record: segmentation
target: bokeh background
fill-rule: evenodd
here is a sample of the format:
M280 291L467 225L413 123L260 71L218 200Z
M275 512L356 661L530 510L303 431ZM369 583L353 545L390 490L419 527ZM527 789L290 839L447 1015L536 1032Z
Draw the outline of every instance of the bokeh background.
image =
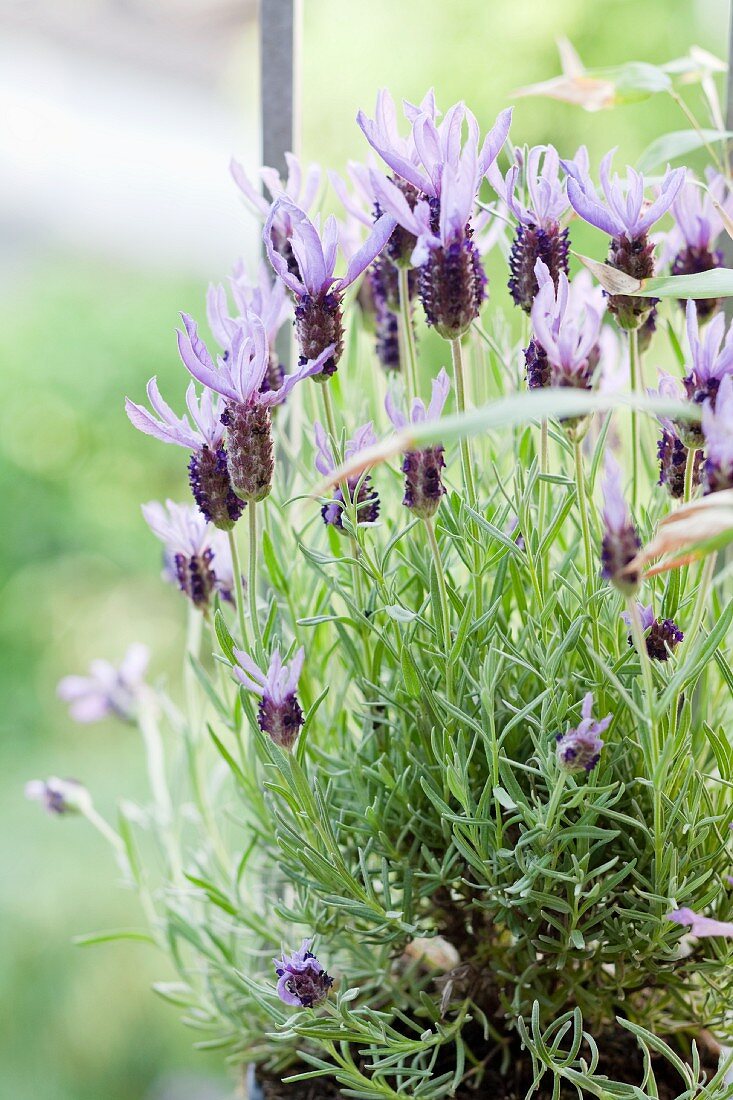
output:
M258 233L229 180L226 163L234 151L252 169L258 160L256 4L251 0L3 0L0 4L0 504L3 518L0 551L0 990L0 1095L25 1100L214 1100L231 1094L231 1083L214 1055L196 1054L173 1009L149 993L151 981L168 977L165 961L146 945L72 946L74 934L140 923L134 898L120 890L108 852L81 820L52 820L22 798L27 778L55 774L84 778L102 811L113 814L116 797L143 794L143 762L133 733L112 724L78 728L55 697L56 680L101 655L117 661L133 639L153 646L153 673L177 678L184 609L176 593L160 584L158 547L141 521L139 502L185 492L184 452L145 440L132 430L122 409L125 392L141 398L147 377L158 373L164 394L183 391L172 335L180 308L200 316L208 279L221 279L240 252L256 258ZM456 0L451 4L382 0L359 5L338 0L304 0L303 89L303 155L339 168L366 148L352 119L360 105L371 109L378 86L415 100L433 83L441 105L465 98L485 127L510 100L513 88L557 74L556 37L569 37L589 67L633 60L662 62L683 54L693 42L721 55L727 38L729 0ZM686 127L670 99L660 97L599 115L538 99L519 101L513 131L514 141L552 141L567 154L584 140L595 156L616 143L630 164L662 130Z

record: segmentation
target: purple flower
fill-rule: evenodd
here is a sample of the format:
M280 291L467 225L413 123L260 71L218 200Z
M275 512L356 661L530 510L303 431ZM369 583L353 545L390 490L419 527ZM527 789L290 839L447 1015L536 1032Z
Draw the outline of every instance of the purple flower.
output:
M379 496L372 486L369 474L352 477L347 482L348 491L357 509L357 522L361 525L371 525L377 521L380 507ZM326 430L317 421L314 425L316 448L315 467L325 476L331 475L337 466ZM371 421L360 427L346 444L343 457L347 459L368 447L375 445L377 441ZM341 488L337 487L334 492L332 501L323 505L321 512L324 522L340 531L344 531L343 520L344 500Z
M700 424L683 416L672 418L659 416L658 419L663 429L663 435L658 444L658 453L660 460L660 484L667 484L671 495L681 497L684 491L684 470L688 449L700 450L705 443ZM683 387L678 380L666 371L660 370L658 390L648 390L649 396L658 396L685 403L688 399L687 384ZM681 488L678 483L682 476ZM696 484L701 483L698 476ZM700 462L701 458L696 458L696 462Z
M121 664L117 667L106 660L98 659L90 663L88 676L70 675L61 679L57 687L57 696L69 704L70 715L76 721L82 723L92 723L112 715L128 722L135 720L150 655L148 647L138 642L130 645Z
M333 984L333 978L328 975L310 949L313 940L304 939L300 949L273 961L278 978L277 995L287 1005L299 1008L314 1008L325 1001Z
M37 780L30 780L25 787L25 796L28 800L40 802L49 813L60 816L69 814L86 812L91 806L91 798L85 787L75 779L63 779L56 777L50 777L47 781Z
M687 301L686 314L686 326L691 358L691 368L683 381L688 399L700 405L709 400L714 408L719 386L724 376L733 372L733 322L725 333L726 318L721 314L713 318L707 326L704 334L701 339L697 309L693 299Z
M234 649L234 655L237 663L234 667L234 674L245 687L259 695L261 699L258 710L258 723L263 733L267 733L278 746L288 750L294 745L303 723L303 713L296 696L296 690L304 662L304 650L302 646L295 654L289 666L284 664L278 650L272 655L267 672L263 672L245 651Z
M217 591L224 598L231 598L233 579L232 563L226 535L207 523L200 511L189 505L177 504L168 500L165 507L157 501L142 505L143 516L151 529L164 545L166 568L163 575L174 582L196 607L206 609Z
M302 209L286 199L279 199L272 206L264 231L264 240L268 256L275 271L296 297L295 323L301 354L301 364L313 359L321 364L320 371L326 379L335 372L343 350L343 324L341 298L344 292L364 271L383 248L394 227L394 220L385 214L376 221L366 241L349 260L345 275L338 279L334 274L338 252L339 234L336 219L332 216L326 219L322 233ZM293 275L283 258L274 248L271 239L271 226L282 211L286 211L290 222L289 242L298 263L299 275Z
M405 493L402 503L422 518L427 519L434 515L446 490L442 480L442 470L445 466L444 447L439 444L427 448L406 452L401 470L405 475ZM410 420L395 404L390 393L385 400L385 408L392 423L397 430L407 427L409 422L414 424L437 419L441 416L450 388L450 379L443 368L433 381L431 399L427 411L421 398L415 398L410 411Z
M666 236L662 256L662 262L670 262L672 275L696 274L722 266L724 262L723 250L713 248L723 228L723 220L719 207L729 214L733 214L733 199L723 176L709 168L706 173L708 184L707 191L688 173L685 183L670 209L676 223ZM699 318L704 319L713 313L720 303L719 299L697 299L697 310ZM680 306L685 307L685 301L680 299Z
M624 498L621 486L621 471L613 455L607 451L605 459L605 473L603 485L604 495L604 505L603 516L605 530L602 542L602 566L601 575L625 594L632 595L639 587L639 571L627 571L627 567L636 556L640 547L641 543Z
M225 429L221 421L223 403L219 396L204 388L199 400L192 382L186 391L186 402L192 425L185 414L179 419L159 394L157 380L154 376L147 385L148 399L156 415L127 398L125 405L130 422L139 430L164 442L179 445L192 452L189 461L189 480L195 501L205 518L223 530L230 530L242 514L244 504L233 491L228 472L226 451L223 445Z
M599 721L594 721L592 717L593 701L593 692L585 694L581 710L582 720L577 728L571 728L564 734L556 735L556 752L558 763L563 770L569 772L590 772L599 762L604 743L600 735L610 726L612 715L607 716Z
M727 373L720 382L715 405L706 400L702 412L702 430L705 440L704 495L733 487L733 376Z
M733 922L722 922L697 913L690 908L684 907L666 914L666 919L683 926L689 926L691 934L699 938L712 937L718 937L733 938Z
M644 605L637 603L642 629L645 636L647 652L651 660L662 661L668 661L671 652L684 640L684 635L673 619L658 619L654 614L652 605ZM631 616L628 612L624 612L621 617L629 629L631 629ZM634 645L633 636L629 633L628 640L629 645Z
M492 185L518 222L509 260L511 275L508 286L515 304L529 313L535 296L539 288L535 268L537 260L543 260L556 286L560 271L568 273L568 230L560 228L560 220L567 211L568 203L565 183L559 179L559 156L553 146L534 146L525 156L517 152L515 162L504 179L495 164L489 170L488 177ZM524 181L527 192L528 205L524 205L517 197L516 193L521 167L525 164Z
M538 342L550 365L549 381L552 386L591 389L598 360L598 345L602 322L602 307L591 297L583 301L570 291L570 284L564 272L559 272L557 289L545 264L539 259L536 265L536 275L539 289L532 306L531 315L535 341ZM534 382L530 376L530 388Z
M568 173L568 197L577 215L611 236L608 264L638 280L649 278L654 274L653 245L648 238L649 230L671 207L684 183L685 169L668 169L662 181L658 196L648 205L644 198L645 180L633 169L628 167L626 184L622 184L617 175L611 178L611 166L613 150L601 160L600 176L605 203L600 200L588 174L587 165L578 161L562 162ZM609 295L608 306L621 328L631 330L643 325L656 303L654 299L642 299L627 295Z
M275 347L278 334L283 325L291 316L291 306L286 294L286 289L281 280L273 278L269 266L263 261L259 264L258 283L252 285L247 278L241 260L235 267L230 281L232 295L238 311L237 317L230 317L226 291L222 285L210 285L207 295L207 318L214 337L223 350L226 357L238 330L247 326L251 317L256 316L262 321L269 350L269 362L260 388L262 392L279 390L285 377L283 366L278 361Z

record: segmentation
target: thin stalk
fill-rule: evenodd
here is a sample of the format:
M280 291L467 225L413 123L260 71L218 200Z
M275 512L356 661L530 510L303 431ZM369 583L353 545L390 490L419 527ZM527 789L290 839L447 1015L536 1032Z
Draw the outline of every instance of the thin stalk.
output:
M538 527L540 544L542 543L546 527L547 497L547 483L546 479L549 469L548 424L547 419L543 419L541 423L540 446L540 471ZM546 553L543 552L540 557L540 569L543 591L545 591L547 586Z
M669 94L674 101L680 108L688 120L695 131L702 140L703 144L719 171L725 172L725 166L718 154L708 140L704 137L704 133L695 115L690 109L680 94L674 89L669 89Z
M237 543L233 528L227 532L232 562L236 605L242 645L246 649L250 649L251 645L246 623L244 587ZM248 507L255 507L251 503Z
M632 407L631 414L632 456L632 479L631 502L632 511L636 512L640 475L640 455L639 424L638 411ZM641 369L638 340L638 329L631 329L629 333L629 349L631 384L632 393L641 393Z
M257 556L258 552L257 511L256 505L253 500L248 506L249 531L248 560L248 591L251 625L253 638L258 660L264 661L264 649L257 609Z
M717 554L712 552L705 560L697 590L694 608L690 624L685 633L685 638L681 646L678 664L681 666L695 639L703 622L706 609L707 599L715 569Z
M400 317L402 336L402 342L406 355L405 374L409 403L418 395L418 381L417 358L409 290L409 268L402 266L398 266L398 282Z
M660 786L659 763L661 747L658 741L656 714L656 700L651 663L644 635L638 604L634 597L630 595L627 599L627 609L630 619L632 636L639 658L644 688L644 694L649 730L650 757L649 764L653 778L653 832L655 856L655 887L657 894L661 893L661 874L664 844L662 791Z
M685 468L684 489L684 502L687 503L691 500L694 489L693 485L696 450L692 446L688 451Z
M479 533L476 523L472 521L469 526L470 535L473 543L473 586L476 618L480 618L483 613L483 597L481 579L481 553L479 541ZM459 337L451 340L451 353L456 392L456 403L459 413L465 413L466 409L465 376L462 349ZM464 487L470 506L477 512L479 507L476 486L473 474L473 458L469 438L463 437L460 444Z
M593 578L595 571L595 560L590 530L588 511L589 505L586 486L584 465L581 442L577 439L574 444L575 470L578 506L580 513L581 528L584 547L588 608L590 616L594 647L597 654L601 655L598 623L595 614L591 613L589 604L593 594Z
M424 523L437 577L443 629L444 646L446 663L446 693L449 703L453 700L452 668L450 658L452 646L452 638L450 626L450 608L448 598L443 564L432 520L425 518Z
M138 725L144 745L150 789L163 844L170 862L172 881L179 885L183 878L180 848L174 828L174 814L166 774L164 749L157 716L157 707L153 698L143 701L140 712Z

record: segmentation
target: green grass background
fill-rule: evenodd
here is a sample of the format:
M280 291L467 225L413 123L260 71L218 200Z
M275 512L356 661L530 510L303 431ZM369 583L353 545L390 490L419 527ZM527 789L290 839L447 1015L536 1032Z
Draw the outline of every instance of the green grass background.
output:
M69 942L75 933L140 923L135 899L118 889L114 867L102 842L77 820L51 820L23 800L23 783L33 775L72 775L87 781L102 811L113 813L117 795L135 797L143 792L143 760L133 732L111 724L80 728L71 723L54 694L56 679L99 655L119 659L128 643L139 638L154 648L153 672L177 678L184 609L176 594L159 583L159 548L140 520L140 501L185 493L185 453L144 439L128 425L122 403L125 392L141 397L146 379L157 372L165 395L183 394L183 377L172 336L179 308L201 315L204 285L95 262L81 255L34 254L12 268L0 298L0 359L3 381L0 441L0 497L4 519L0 553L0 686L2 693L0 753L0 1095L17 1100L145 1100L166 1073L221 1074L217 1057L191 1052L192 1035L179 1026L175 1011L147 991L152 980L169 976L165 961L146 946L124 945L79 949ZM722 54L727 36L728 3L723 0L462 0L456 4L376 0L366 5L333 0L306 0L303 77L304 155L338 166L365 149L352 120L358 105L371 109L379 85L416 100L432 82L442 106L464 97L486 127L517 86L556 74L555 36L568 35L589 66L678 57L693 41ZM567 154L584 140L595 158L614 143L631 163L659 132L686 125L671 100L661 97L596 116L540 99L519 102L513 130L514 141L552 141ZM575 235L576 243L600 256L598 237Z

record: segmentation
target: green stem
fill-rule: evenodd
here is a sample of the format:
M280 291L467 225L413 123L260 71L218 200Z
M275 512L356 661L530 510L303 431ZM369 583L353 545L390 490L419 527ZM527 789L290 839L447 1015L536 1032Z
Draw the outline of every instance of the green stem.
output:
M684 491L684 502L687 503L691 500L694 489L693 486L696 451L694 447L688 449L685 468Z
M243 649L250 649L251 644L246 625L244 588L238 549L235 535L233 529L227 532L232 562L237 613ZM251 503L248 507L255 507Z
M473 545L473 587L476 618L480 618L483 613L483 598L481 578L481 553L478 526L472 521L468 527ZM463 414L466 410L465 376L462 349L460 338L450 340L452 361L456 392L456 403L458 411ZM476 486L473 474L473 461L470 440L466 437L462 437L460 445L464 487L470 506L477 512L479 507Z
M264 661L264 649L257 609L257 566L258 544L256 503L251 500L247 509L249 522L248 591L251 624L253 637L258 661Z
M713 147L705 137L699 122L682 97L675 89L670 89L669 94L674 101L680 108L702 141L705 148L719 171L725 172L725 166Z
M696 637L703 622L707 604L707 598L715 569L717 553L712 553L707 558L704 564L697 590L694 608L690 624L685 633L685 638L682 644L678 661L680 667L686 657Z
M640 475L640 455L639 424L638 411L632 407L631 414L632 456L632 478L631 501L632 511L636 512ZM631 385L632 392L636 394L641 392L641 378L640 361L637 329L631 329L629 333L629 350Z
M425 518L424 523L437 577L440 602L446 665L446 694L450 703L453 699L452 668L450 657L452 646L452 638L450 624L450 609L442 559L436 537L432 519Z
M406 356L406 369L405 373L409 403L418 395L418 381L417 358L409 290L409 269L401 265L398 269L398 281L400 316L402 336L402 343Z
M580 440L575 440L574 445L575 468L578 506L580 514L581 527L584 549L586 577L587 603L586 609L590 617L595 651L600 656L600 639L597 618L590 606L594 590L593 579L596 570L595 559L591 537L588 512L589 503L587 495L582 447Z
M662 893L661 875L664 843L663 818L663 808L659 760L662 746L658 743L656 716L656 700L651 663L641 621L638 604L634 596L629 596L626 602L631 625L632 636L639 658L644 688L645 704L649 729L649 743L648 764L653 780L653 832L655 856L655 889L658 894Z
M538 526L540 545L544 536L546 528L547 496L548 485L546 479L549 469L548 428L548 421L544 418L541 423L540 448L540 473ZM547 554L543 551L540 556L540 569L543 591L547 588Z

